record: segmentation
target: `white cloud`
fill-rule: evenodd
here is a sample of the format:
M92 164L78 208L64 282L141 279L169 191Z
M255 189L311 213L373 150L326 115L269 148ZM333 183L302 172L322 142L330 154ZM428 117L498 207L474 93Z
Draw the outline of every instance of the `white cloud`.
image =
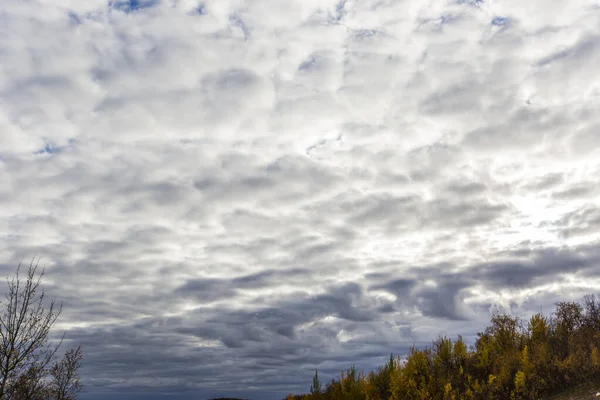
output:
M561 298L596 290L598 258L600 142L598 138L600 80L595 70L599 62L598 7L593 2L491 1L208 1L182 0L140 1L6 0L0 13L0 229L0 262L9 274L18 261L39 254L47 268L49 293L66 301L61 326L73 340L85 343L88 394L110 398L103 387L151 393L179 388L182 399L194 390L216 395L215 386L250 392L262 381L260 396L278 398L292 390L305 390L313 366L332 374L354 362L368 368L385 361L385 354L430 341L442 332L472 337L494 307L527 312ZM307 378L295 374L296 365L307 365ZM170 364L170 374L157 365L162 357Z

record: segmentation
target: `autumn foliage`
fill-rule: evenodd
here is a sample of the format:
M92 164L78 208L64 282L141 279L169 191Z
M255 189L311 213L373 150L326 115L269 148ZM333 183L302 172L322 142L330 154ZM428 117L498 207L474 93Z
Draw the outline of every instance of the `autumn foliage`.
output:
M323 390L316 373L309 394L287 396L299 400L424 400L429 399L454 400L483 399L488 400L525 399L538 399L585 382L600 382L600 302L594 295L586 295L582 302L560 302L551 316L536 314L526 321L507 315L494 315L489 326L477 336L475 343L469 349L460 336L455 341L443 336L434 341L431 347L424 349L412 348L405 359L391 357L387 364L370 373L358 372L354 366L342 372L339 379L331 381Z

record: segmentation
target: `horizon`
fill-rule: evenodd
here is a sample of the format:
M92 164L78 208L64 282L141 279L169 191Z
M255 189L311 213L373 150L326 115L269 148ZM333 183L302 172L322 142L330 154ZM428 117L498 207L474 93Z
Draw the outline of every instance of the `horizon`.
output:
M66 334L65 344L84 347L81 400L193 399L225 396L270 400L308 391L315 369L325 384L352 364L367 371L385 363L390 353L405 355L411 346L426 347L439 335L462 336L470 345L495 311L523 317L552 307L556 301L579 301L585 293L600 293L600 75L595 71L600 63L600 7L596 1L436 0L361 1L339 0L2 0L0 20L0 273L11 275L19 261L39 256L47 296L65 304L53 332Z

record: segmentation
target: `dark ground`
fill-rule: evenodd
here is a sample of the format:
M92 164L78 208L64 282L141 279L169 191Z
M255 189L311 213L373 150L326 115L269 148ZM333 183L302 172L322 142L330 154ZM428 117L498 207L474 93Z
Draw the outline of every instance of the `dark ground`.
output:
M579 400L600 399L600 396L596 397L596 393L600 393L600 381L592 384L587 384L581 385L575 388L553 396L547 398L546 400Z

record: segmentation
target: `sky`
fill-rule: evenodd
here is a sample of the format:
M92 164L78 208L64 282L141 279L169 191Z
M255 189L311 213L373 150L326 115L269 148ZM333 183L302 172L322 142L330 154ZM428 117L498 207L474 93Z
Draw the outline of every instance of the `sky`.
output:
M11 275L19 261L40 257L46 294L63 302L63 313L53 329L66 333L65 346L84 346L82 400L177 399L235 396L275 400L290 392L308 392L315 368L326 382L353 364L367 371L385 362L391 352L402 355L413 345L426 346L439 335L461 336L470 344L496 311L524 317L538 311L551 312L554 303L600 292L600 8L598 0L205 0L1 0L0 5L0 274Z

